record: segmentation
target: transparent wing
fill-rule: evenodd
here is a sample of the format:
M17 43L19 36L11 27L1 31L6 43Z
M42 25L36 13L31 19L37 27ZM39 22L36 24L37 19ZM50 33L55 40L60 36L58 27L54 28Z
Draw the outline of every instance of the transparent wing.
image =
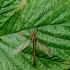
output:
M13 53L14 55L25 49L30 43L30 39L29 39L25 41L20 45L13 50Z
M49 48L47 47L38 40L37 39L37 44L41 51L42 51L50 57L52 57L53 56Z

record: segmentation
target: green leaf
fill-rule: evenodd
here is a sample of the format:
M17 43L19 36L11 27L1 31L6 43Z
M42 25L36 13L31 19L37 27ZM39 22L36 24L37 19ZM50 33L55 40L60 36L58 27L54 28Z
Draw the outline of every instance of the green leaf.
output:
M0 70L64 70L70 68L70 36L70 1L68 0L31 0L27 1L26 5L21 9L19 8L16 12L16 10L21 3L23 1L13 0L8 1L2 0L1 0L0 5ZM38 48L38 46L36 46L36 66L33 66L33 59L32 52L33 50L31 45L30 45L21 52L16 55L13 55L12 53L13 49L22 43L26 40L31 36L29 32L31 30L37 30L37 37L40 41L42 43L46 45L51 51L53 55L53 57L49 57ZM18 32L21 31L21 34L16 32ZM38 27L38 31L37 29ZM23 37L22 35L23 33Z

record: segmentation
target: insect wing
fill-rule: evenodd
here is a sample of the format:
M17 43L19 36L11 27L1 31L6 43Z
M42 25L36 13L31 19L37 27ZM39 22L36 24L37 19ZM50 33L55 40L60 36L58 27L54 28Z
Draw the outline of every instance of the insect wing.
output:
M29 39L25 41L20 45L13 50L13 53L14 55L25 49L30 43L30 39Z
M50 57L52 57L53 56L49 48L47 47L38 40L37 39L37 44L41 51L42 51Z

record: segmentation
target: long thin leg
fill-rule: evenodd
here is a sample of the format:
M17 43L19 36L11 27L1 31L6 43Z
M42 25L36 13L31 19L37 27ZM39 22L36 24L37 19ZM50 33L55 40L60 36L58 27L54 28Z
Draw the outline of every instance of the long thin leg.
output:
M36 36L38 31L38 26L36 29Z
M31 36L31 29L29 25L28 24L29 29L27 30L30 34Z

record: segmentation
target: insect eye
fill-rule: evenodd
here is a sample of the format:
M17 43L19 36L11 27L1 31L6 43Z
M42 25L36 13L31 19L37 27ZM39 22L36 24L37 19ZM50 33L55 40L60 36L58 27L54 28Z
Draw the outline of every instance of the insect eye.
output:
M33 29L32 34L35 34L35 31Z

